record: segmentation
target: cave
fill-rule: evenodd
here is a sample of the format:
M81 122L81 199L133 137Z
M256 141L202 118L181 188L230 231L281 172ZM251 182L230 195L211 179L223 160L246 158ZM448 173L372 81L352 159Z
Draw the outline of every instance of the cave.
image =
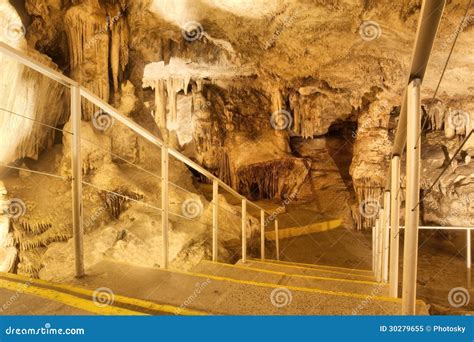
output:
M412 64L425 1L331 1L262 0L263 1L199 0L0 0L0 276L110 290L113 294L137 297L142 295L117 281L124 266L140 285L140 274L153 274L163 269L179 273L210 275L211 284L199 282L200 294L218 286L215 275L234 279L233 281L252 281L258 269L269 276L286 275L274 283L310 288L303 276L314 277L321 291L367 293L378 300L391 296L401 298L404 245L409 236L400 228L395 267L400 276L376 275L376 234L384 221L391 231L387 204L393 157L399 157L398 228L410 224L407 207L412 199L409 148L401 155L394 154L407 94L407 74ZM420 128L417 134L421 145L417 194L417 298L424 302L417 310L424 314L473 314L474 303L452 304L452 290L461 288L465 298L474 295L471 287L471 229L474 227L474 120L472 46L474 46L474 9L464 0L444 1L420 94ZM305 308L281 305L272 297L253 311L249 307L208 307L204 299L171 293L164 302L178 307L176 314L206 311L218 314L320 314ZM353 304L348 312L331 305L321 314L394 314L396 311L379 311L374 305ZM387 288L359 292L365 277ZM344 279L363 281L353 288L344 287ZM342 282L340 286L320 280L328 276ZM232 266L243 273L235 280ZM162 298L140 298L160 303Z

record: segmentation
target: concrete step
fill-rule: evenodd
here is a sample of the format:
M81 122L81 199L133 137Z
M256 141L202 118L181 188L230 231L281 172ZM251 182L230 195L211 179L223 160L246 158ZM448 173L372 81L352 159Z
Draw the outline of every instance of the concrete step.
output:
M278 260L267 259L266 262L272 262L278 264L290 265L297 266L313 268L318 269L330 270L340 272L349 272L355 274L368 275L373 276L373 271L364 269L354 268L335 266L316 264L303 263ZM254 258L249 258L248 260L262 261L260 259Z
M361 274L354 271L348 270L321 268L293 265L272 261L248 260L244 266L250 266L256 268L274 271L283 272L287 274L295 274L328 278L367 281L375 282L375 277L369 274ZM236 265L243 265L240 260Z
M286 286L293 286L307 288L319 289L329 291L346 292L350 293L367 294L367 295L374 294L381 296L388 296L389 292L389 287L385 284L379 283L372 281L342 279L294 274L290 274L279 271L268 270L248 265L249 263L234 265L204 261L193 268L193 272L197 272L227 277L231 277L237 279L271 283Z
M374 294L365 294L349 293L278 284L259 281L244 280L221 275L143 267L111 261L105 261L95 265L88 273L91 275L74 281L79 285L94 289L100 287L107 287L117 294L193 310L215 314L240 315L347 315L355 314L368 315L378 314L382 315L401 314L401 303L399 299L390 298ZM419 314L428 314L427 307L420 300L417 304ZM243 272L239 277L247 276L249 275Z
M264 282L276 284L282 283L285 279L286 274L282 272L262 269L263 270L251 268L244 265L235 265L209 261L203 261L193 267L191 271L194 273L200 273L225 277L234 278L240 280L245 280L259 282Z

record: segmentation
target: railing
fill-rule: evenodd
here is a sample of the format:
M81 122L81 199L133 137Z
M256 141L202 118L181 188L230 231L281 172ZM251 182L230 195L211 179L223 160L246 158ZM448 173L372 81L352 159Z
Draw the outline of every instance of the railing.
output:
M83 208L82 193L84 184L94 186L82 180L81 141L81 133L82 99L86 99L116 120L161 150L161 177L161 204L161 208L152 208L161 211L163 252L162 257L162 267L169 268L169 214L174 214L169 212L169 160L171 156L211 180L212 184L212 260L217 262L218 256L219 218L219 189L224 190L241 201L241 229L242 235L241 258L244 263L247 258L247 241L248 209L253 208L260 213L260 258L265 259L265 215L272 215L261 207L241 195L221 180L199 165L169 146L150 132L128 118L75 81L52 69L39 63L23 53L0 41L0 52L70 89L71 103L71 114L72 132L67 132L72 135L72 180L72 202L74 251L75 255L75 273L77 277L84 276L84 243ZM278 237L278 220L274 219L275 232ZM279 246L277 238L276 243L276 256L279 260Z
M387 170L387 181L382 203L373 232L373 265L376 278L381 281L390 283L390 295L398 298L399 241L400 225L399 219L400 203L400 164L401 156L406 152L406 173L405 232L403 258L402 314L415 315L417 267L418 245L418 229L466 229L468 242L468 256L467 267L470 273L471 261L470 257L471 253L470 238L472 227L419 227L419 205L423 198L420 199L420 184L421 136L423 129L421 125L421 87L447 0L425 0L422 4L418 25L409 75L403 97L398 124L396 131L389 170ZM434 94L433 99L435 98L459 34L462 28L457 32ZM456 152L455 156L473 132L466 132L466 138ZM464 24L469 7L468 6L460 27ZM440 178L442 172L431 186L430 190Z
M388 272L392 267L390 259L390 264L387 256L390 248L390 240L387 236L389 231L393 231L389 224L384 231L378 219L376 221L375 227L373 227L372 240L372 268L376 277L377 281L389 282ZM425 230L443 230L466 231L466 259L467 281L467 286L471 288L472 245L471 247L471 231L474 227L446 226L419 226L418 229ZM398 287L395 287L397 293L390 293L394 297L398 297ZM405 226L399 226L398 229L405 229ZM396 267L398 267L398 259L396 263ZM390 285L392 285L392 279L390 279Z

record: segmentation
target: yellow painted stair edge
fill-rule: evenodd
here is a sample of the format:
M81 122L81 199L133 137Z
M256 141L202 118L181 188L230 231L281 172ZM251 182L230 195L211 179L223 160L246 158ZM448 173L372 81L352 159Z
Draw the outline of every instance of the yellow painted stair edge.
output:
M205 263L217 264L217 265L239 269L272 274L296 278L300 278L330 281L345 282L350 283L372 285L379 285L381 284L375 281L356 280L336 278L324 277L307 275L295 274L289 274L284 272L268 270L249 266L235 265L227 264L220 262L216 262L204 260Z
M338 269L350 271L355 271L367 273L373 275L373 271L365 269L350 268L346 267L332 266L316 264L305 263L276 260L266 259L264 260L256 258L247 258L247 260L254 261L267 261L280 264L286 265L305 266L311 268L319 268Z
M165 304L160 304L135 298L132 298L121 295L114 294L114 301L148 309L181 315L187 315L194 316L207 315L207 313L182 307L178 307ZM6 277L12 279L18 279L30 282L44 285L66 290L80 294L91 296L93 296L94 291L88 289L65 284L54 283L40 279L34 279L24 276L16 274L0 272L0 276Z
M289 228L279 229L279 239L281 239L293 237L330 230L341 226L342 222L339 218L334 220L331 220L323 222L316 223L309 225ZM274 242L276 234L275 231L269 231L265 233L265 238Z
M268 259L264 261L254 259L250 262L258 263L274 265L286 267L299 269L303 269L317 271L329 273L347 275L366 278L370 279L374 279L374 277L373 276L365 275L354 273L342 272L324 269L315 268L311 267L308 267L293 265L282 264L277 261L273 262L274 261L268 261Z
M69 306L100 315L144 315L146 314L126 309L110 306L97 306L93 301L77 297L73 295L48 289L37 287L28 283L21 283L4 279L0 279L0 287L6 289L13 291L20 294L28 294L44 298Z
M284 287L289 290L330 295L336 296L349 297L361 299L365 299L370 298L371 300L388 302L401 303L401 298L396 298L384 296L374 296L370 294L362 294L337 291L325 290L314 288L301 287L297 286L276 284L246 280L242 280L221 276L212 275L208 274L192 272L183 271L174 269L161 269L157 268L156 270L173 273L204 278L212 280L220 281L224 281L241 284L250 285L269 288L279 288Z

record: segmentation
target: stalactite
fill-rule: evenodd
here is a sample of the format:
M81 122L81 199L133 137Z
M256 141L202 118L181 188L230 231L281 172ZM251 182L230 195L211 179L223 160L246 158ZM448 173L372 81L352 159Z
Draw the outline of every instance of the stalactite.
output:
M302 160L295 158L290 159L271 161L239 167L236 171L232 186L244 195L254 198L284 198L297 191L300 186L306 177L307 171L301 175L299 172L293 172L296 168L301 167Z
M365 178L363 179L358 179L356 184L354 184L357 201L359 205L355 214L357 217L357 230L369 230L374 227L378 212L381 208L384 188L380 184L374 183L370 178Z
M217 174L219 178L229 185L232 184L232 176L230 168L230 163L228 154L225 148L220 148L219 151L218 155L217 168Z
M159 79L155 81L155 121L157 125L160 129L166 129L166 111L167 95L165 87L166 80Z
M283 102L284 104L284 100L280 90L277 88L276 88L272 90L271 95L272 109L272 113L278 112L282 110L284 107Z
M108 74L109 66L109 44L108 23L106 20L106 13L95 0L88 0L83 3L69 8L65 15L65 24L68 41L70 61L71 73L72 78L79 82L103 100L108 102L109 96L109 78ZM83 118L89 120L97 110L96 106L83 99ZM114 55L115 63L118 62L118 57Z
M108 208L110 214L113 218L118 219L120 215L125 209L126 204L131 200L129 199L138 200L143 200L143 195L130 191L122 188L114 190L112 194L112 192L101 192L101 195L104 200L106 208Z
M167 87L168 99L169 103L168 103L170 115L170 119L173 121L177 121L177 93L186 88L189 81L189 76L185 77L186 78L180 77L169 77L167 81Z
M128 51L129 32L127 22L123 14L124 6L120 7L116 5L107 10L108 18L108 25L111 33L110 56L114 92L117 93L119 89L120 76L125 70L125 68L128 63L129 56Z

